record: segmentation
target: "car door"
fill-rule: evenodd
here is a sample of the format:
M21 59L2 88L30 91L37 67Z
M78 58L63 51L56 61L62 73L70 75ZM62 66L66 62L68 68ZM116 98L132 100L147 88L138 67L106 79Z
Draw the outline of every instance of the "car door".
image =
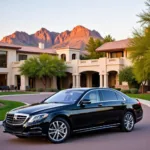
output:
M91 104L87 104L83 106L82 106L78 103L76 107L76 109L75 107L73 111L72 109L72 114L71 118L73 123L73 128L76 129L80 129L85 128L92 127L97 125L97 123L102 124L103 122L100 118L100 116L101 112L100 114L101 109L99 105L100 103L100 96L98 92L98 90L93 90L89 91L82 97L80 101L84 100L82 99L90 100L91 102ZM97 121L98 120L100 121Z
M124 111L126 107L125 103L125 99L117 92L112 90L106 89L102 89L100 90L99 91L99 92L102 97L102 99L101 104L104 109L105 107L105 112L103 112L104 116L103 117L104 122L106 125L109 124L120 123L121 117L124 112Z

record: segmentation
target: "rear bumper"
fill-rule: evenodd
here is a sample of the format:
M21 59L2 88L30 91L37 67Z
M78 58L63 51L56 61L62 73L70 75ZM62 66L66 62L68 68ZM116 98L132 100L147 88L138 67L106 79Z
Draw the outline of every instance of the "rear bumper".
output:
M143 116L143 111L142 107L136 111L136 123L142 120Z
M136 119L136 123L142 120L143 116L139 117Z
M31 136L46 136L47 134L48 127L47 124L43 124L45 123L38 125L33 125L28 127L18 126L14 126L10 125L5 122L3 122L4 131L2 132L7 133L18 136L30 137Z

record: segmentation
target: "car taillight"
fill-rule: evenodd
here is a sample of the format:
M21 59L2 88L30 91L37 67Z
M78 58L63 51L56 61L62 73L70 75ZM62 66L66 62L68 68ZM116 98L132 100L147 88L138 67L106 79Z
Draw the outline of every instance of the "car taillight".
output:
M139 105L141 106L141 103L137 98L138 104Z

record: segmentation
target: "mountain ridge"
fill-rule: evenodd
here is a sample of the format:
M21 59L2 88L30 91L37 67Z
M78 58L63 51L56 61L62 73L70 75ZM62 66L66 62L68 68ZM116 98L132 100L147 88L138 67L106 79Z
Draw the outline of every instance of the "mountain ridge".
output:
M45 48L54 48L69 47L67 46L82 49L84 49L86 44L91 36L92 37L95 39L100 38L98 39L103 39L99 32L95 30L91 30L83 26L79 25L70 30L66 30L60 33L58 32L50 31L47 29L42 27L41 29L32 34L29 34L23 31L16 31L10 35L6 36L2 38L1 42L12 44L14 44L26 46L38 46L38 43L41 42L45 44Z

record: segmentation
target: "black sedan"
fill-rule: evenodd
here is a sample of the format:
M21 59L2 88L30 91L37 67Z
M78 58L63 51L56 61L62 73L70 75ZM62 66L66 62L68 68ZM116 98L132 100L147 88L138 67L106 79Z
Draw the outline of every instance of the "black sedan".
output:
M53 95L40 103L22 107L13 110L7 113L6 118L3 123L4 128L4 132L16 135L17 137L22 138L30 136L47 136L50 141L54 143L59 143L64 141L73 133L78 133L96 130L109 128L120 127L120 129L124 131L129 132L133 130L135 124L142 119L143 115L143 111L139 100L133 99L122 93L113 89L105 88L78 88L76 89L69 89L61 91Z

